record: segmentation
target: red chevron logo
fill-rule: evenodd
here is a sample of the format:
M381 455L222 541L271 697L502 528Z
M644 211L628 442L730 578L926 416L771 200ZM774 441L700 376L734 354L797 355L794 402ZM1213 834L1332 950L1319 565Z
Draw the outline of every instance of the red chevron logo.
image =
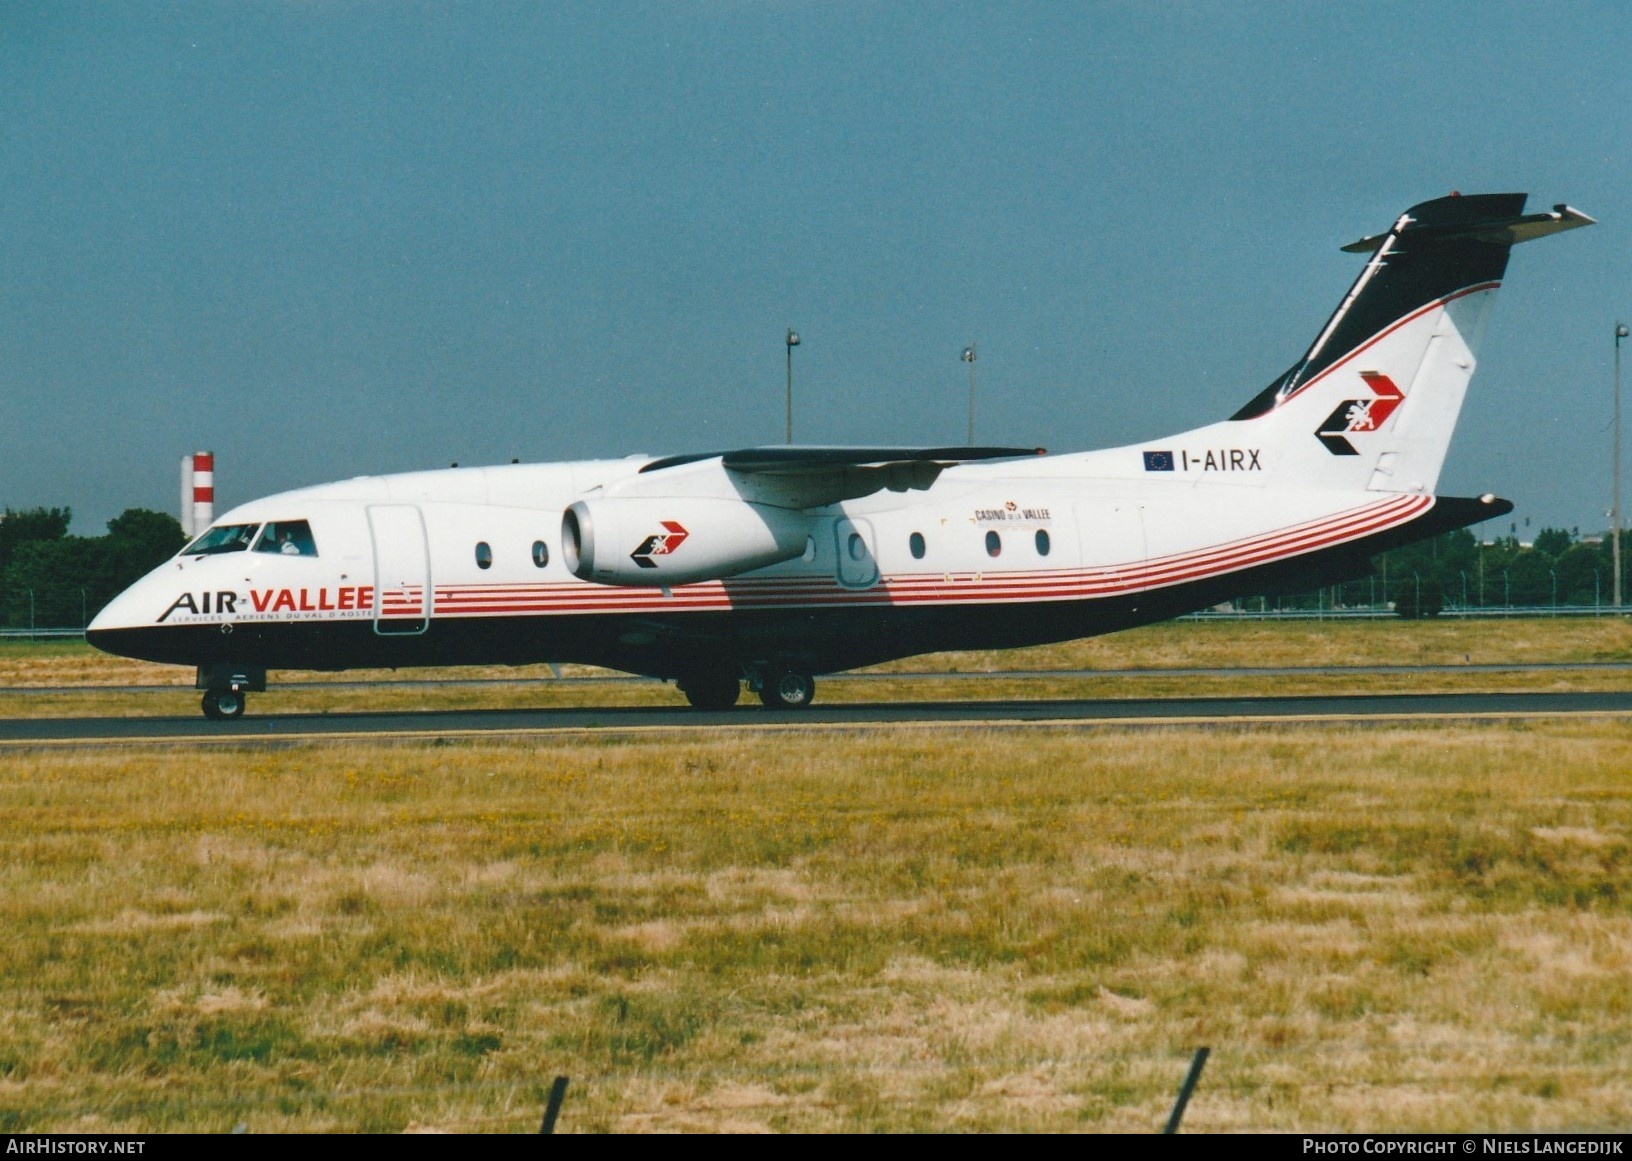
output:
M656 563L650 557L672 554L689 536L689 532L677 521L659 521L665 531L647 536L630 556L638 567L655 569Z
M1355 401L1359 412L1351 417L1349 431L1370 431L1379 429L1404 399L1403 393L1388 375L1376 372L1361 372L1361 377L1376 394L1378 398L1368 401Z
M1378 430L1404 400L1404 394L1388 375L1372 371L1362 371L1359 376L1375 393L1375 398L1344 400L1317 430L1317 438L1335 455L1357 455L1357 450L1344 436L1350 433L1372 432Z

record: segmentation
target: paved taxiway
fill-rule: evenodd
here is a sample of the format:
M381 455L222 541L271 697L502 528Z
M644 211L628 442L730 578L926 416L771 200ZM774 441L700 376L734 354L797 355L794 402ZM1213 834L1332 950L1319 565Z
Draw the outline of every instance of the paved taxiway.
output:
M349 737L403 738L507 735L586 731L615 733L663 730L850 727L897 724L1016 726L1030 724L1227 724L1273 721L1390 722L1424 720L1605 716L1632 716L1632 692L1527 693L981 701L819 705L801 712L776 712L746 705L729 712L699 712L683 707L635 707L310 714L262 714L220 723L197 717L0 719L0 746L89 745L162 741L281 741Z
M821 686L881 681L904 682L930 681L1043 680L1116 678L1272 677L1344 676L1467 673L1617 673L1632 670L1632 662L1421 664L1263 667L1259 666L1093 669L922 671L867 671L822 675ZM408 677L269 681L269 693L281 690L344 690L383 687L449 688L540 685L579 686L622 684L666 684L657 678L602 674L591 676L444 678ZM194 689L191 684L171 682L112 685L32 685L0 688L0 698L74 694L124 694L169 693Z

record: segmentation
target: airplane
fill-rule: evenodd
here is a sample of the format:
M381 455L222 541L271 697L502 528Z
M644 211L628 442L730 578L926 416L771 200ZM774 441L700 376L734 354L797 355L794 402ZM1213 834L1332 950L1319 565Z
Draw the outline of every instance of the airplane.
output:
M1434 491L1512 245L1595 223L1567 205L1527 214L1525 193L1445 196L1410 207L1385 231L1342 248L1367 257L1357 279L1302 357L1226 420L1114 449L1055 454L1023 447L767 447L654 457L463 468L364 477L276 494L235 508L105 607L86 630L89 643L113 654L194 667L207 718L236 718L272 670L581 662L673 681L694 708L725 711L748 689L774 710L809 706L818 676L927 652L1024 646L1086 637L1155 622L1248 594L1301 592L1368 574L1373 555L1509 513L1513 504L1496 496L1440 497Z

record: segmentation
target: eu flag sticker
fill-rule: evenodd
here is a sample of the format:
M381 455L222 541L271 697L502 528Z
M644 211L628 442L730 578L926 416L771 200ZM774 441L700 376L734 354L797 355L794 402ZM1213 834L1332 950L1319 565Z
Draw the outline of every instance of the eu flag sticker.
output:
M1174 471L1174 459L1171 451L1147 451L1143 451L1144 469L1148 472L1169 472Z

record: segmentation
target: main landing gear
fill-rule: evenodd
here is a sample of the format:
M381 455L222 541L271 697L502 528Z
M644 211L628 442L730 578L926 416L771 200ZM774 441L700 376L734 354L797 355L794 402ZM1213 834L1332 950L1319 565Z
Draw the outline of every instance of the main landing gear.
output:
M761 680L758 694L763 704L769 709L803 709L809 707L813 700L815 692L815 683L812 675L796 670L781 669L768 672Z
M807 708L814 699L815 683L811 674L798 669L774 667L750 673L748 684L767 708L775 710L795 710ZM700 710L719 712L736 706L741 694L742 684L736 673L723 669L695 673L680 679L679 687L691 706Z
M740 696L741 684L735 674L725 671L712 671L690 675L680 681L679 688L693 708L706 711L721 711L728 710L735 706Z

